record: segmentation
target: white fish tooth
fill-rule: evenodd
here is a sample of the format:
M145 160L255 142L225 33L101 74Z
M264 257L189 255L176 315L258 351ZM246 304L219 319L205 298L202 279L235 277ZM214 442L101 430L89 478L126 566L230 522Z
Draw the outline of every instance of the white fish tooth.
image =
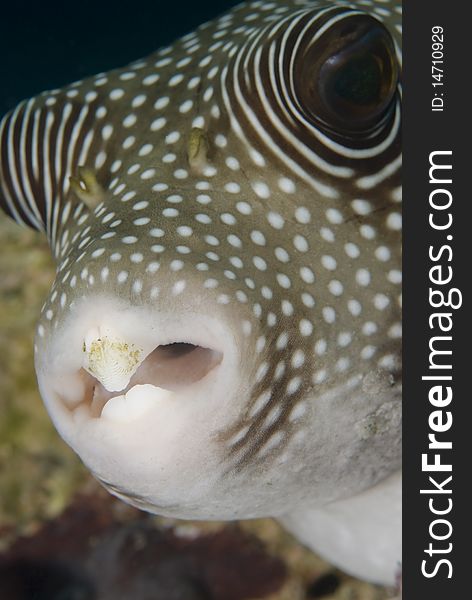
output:
M85 338L83 348L84 355L83 368L98 380L108 392L121 391L127 387L131 378L138 368L145 356L142 349L133 344L121 340L113 339L99 333L97 329L88 332Z
M135 386L125 394L113 397L106 403L100 416L111 421L125 423L140 418L153 408L161 401L169 399L173 394L172 392L149 384Z

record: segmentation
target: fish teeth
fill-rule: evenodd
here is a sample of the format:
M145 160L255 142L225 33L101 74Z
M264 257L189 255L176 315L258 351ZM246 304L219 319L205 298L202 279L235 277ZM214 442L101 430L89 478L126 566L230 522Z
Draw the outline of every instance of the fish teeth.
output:
M136 385L124 395L116 396L107 401L101 413L101 417L111 421L126 423L140 418L157 405L160 401L169 399L173 394L171 391L148 384Z
M83 347L84 356L83 363L83 368L98 380L108 392L121 391L127 387L131 378L144 358L143 350L133 344L114 339L100 334L98 330L93 330L86 335Z

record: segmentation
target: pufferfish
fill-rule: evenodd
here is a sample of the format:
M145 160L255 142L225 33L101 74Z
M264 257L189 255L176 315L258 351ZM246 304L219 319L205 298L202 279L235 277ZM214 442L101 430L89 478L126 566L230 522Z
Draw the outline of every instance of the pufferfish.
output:
M273 516L305 544L348 572L375 582L392 583L401 560L400 493L401 440L400 371L401 215L400 142L401 126L401 4L396 0L356 0L352 2L293 0L275 2L262 0L244 3L143 60L23 101L0 124L0 203L9 216L46 234L57 265L56 279L41 313L35 344L35 365L40 392L57 430L109 492L145 511L185 519L243 519Z

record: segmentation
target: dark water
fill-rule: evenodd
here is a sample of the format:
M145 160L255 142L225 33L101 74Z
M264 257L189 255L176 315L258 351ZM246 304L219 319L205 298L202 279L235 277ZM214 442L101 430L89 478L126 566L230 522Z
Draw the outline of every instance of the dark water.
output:
M124 65L128 62L140 58L169 43L204 22L224 12L230 7L240 3L235 0L168 0L164 1L96 0L18 0L13 3L1 2L0 21L0 117L24 98L30 97L44 90L55 88L96 73Z

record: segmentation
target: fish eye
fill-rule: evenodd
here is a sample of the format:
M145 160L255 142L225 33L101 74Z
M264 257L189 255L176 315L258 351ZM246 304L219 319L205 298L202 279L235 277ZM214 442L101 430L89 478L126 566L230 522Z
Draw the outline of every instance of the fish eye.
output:
M309 60L317 56L306 56L300 75L302 84L299 95L303 107L318 123L332 131L342 134L366 133L378 126L387 115L391 114L396 91L399 72L393 40L387 30L378 20L366 15L357 15L348 18L334 25L329 32L314 44L309 54L317 52L319 60Z

